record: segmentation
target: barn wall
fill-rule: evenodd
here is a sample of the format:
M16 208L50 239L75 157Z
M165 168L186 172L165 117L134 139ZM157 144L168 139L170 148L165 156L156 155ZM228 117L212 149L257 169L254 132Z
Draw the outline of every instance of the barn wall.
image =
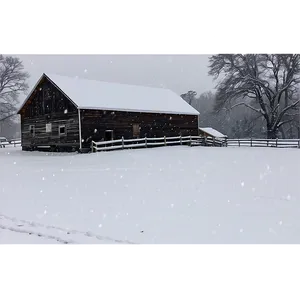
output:
M36 88L31 96L28 100L20 113L21 115L21 136L23 149L27 149L28 147L47 146L56 146L79 147L79 124L78 111L75 105L67 98L45 77ZM66 133L65 135L59 135L59 126L65 125ZM46 132L46 124L51 124L51 132ZM34 125L34 135L30 131L30 125Z
M82 139L84 140L83 147L89 147L91 140L98 141L105 139L105 130L113 130L113 139L119 139L123 137L126 139L137 137L154 137L186 135L198 135L198 116L188 115L163 114L155 113L125 112L121 111L86 110L81 110L81 117ZM139 124L140 130L139 135L134 135L134 126Z
M199 135L203 136L204 137L214 137L212 136L207 133L200 130L199 131Z

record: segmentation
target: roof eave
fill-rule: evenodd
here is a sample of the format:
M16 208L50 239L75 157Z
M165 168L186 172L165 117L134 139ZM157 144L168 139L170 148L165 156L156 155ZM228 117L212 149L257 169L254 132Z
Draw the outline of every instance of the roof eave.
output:
M99 110L118 111L125 111L132 112L151 113L168 114L187 115L191 115L196 116L201 114L195 110L195 113L189 112L183 112L165 111L161 111L147 110L129 109L112 108L106 107L94 107L82 106L78 106L78 109L83 110Z

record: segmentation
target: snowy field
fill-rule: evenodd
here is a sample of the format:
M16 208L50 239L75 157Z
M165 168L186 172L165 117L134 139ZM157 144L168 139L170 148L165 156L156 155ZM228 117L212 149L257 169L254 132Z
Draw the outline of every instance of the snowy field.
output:
M155 243L300 243L300 188L299 184L300 172L300 149L250 148L215 148L176 146L150 149L129 150L92 154L57 154L38 152L22 152L19 147L0 149L0 243Z

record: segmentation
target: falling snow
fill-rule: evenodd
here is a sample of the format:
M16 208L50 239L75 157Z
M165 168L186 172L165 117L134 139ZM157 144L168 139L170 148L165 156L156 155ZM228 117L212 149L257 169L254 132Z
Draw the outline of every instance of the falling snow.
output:
M23 152L16 148L0 149L0 163L1 167L0 182L1 214L20 220L26 220L48 226L86 232L87 235L71 234L67 239L74 239L78 242L93 243L104 242L93 237L97 235L122 240L126 239L138 243L300 243L300 238L297 232L300 222L298 214L300 208L298 182L300 176L299 153L298 149L286 149L236 148L216 148L176 146L148 149L108 152L85 155L33 152ZM42 227L44 233L51 232L50 236L64 234L61 230ZM31 230L36 230L41 227L31 226Z

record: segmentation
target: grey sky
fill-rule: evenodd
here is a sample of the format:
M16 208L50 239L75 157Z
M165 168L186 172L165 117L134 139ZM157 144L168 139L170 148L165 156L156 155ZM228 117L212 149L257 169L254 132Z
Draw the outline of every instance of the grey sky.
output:
M55 73L61 75L76 76L105 81L168 88L179 94L185 93L189 90L195 90L199 94L213 89L214 85L212 79L208 74L208 62L209 54L199 55L98 55L53 55L47 54L41 55L37 54L33 55L28 54L24 55L13 55L21 58L24 64L25 68L31 75L30 82L33 85L42 73ZM6 51L14 50L6 48ZM51 51L53 49L42 49Z
M26 69L31 75L31 84L35 82L43 72L54 73L62 75L77 76L104 81L143 85L157 87L163 87L168 88L179 94L186 92L189 90L195 90L198 94L213 89L215 84L210 76L208 76L208 55L16 55L21 58Z

